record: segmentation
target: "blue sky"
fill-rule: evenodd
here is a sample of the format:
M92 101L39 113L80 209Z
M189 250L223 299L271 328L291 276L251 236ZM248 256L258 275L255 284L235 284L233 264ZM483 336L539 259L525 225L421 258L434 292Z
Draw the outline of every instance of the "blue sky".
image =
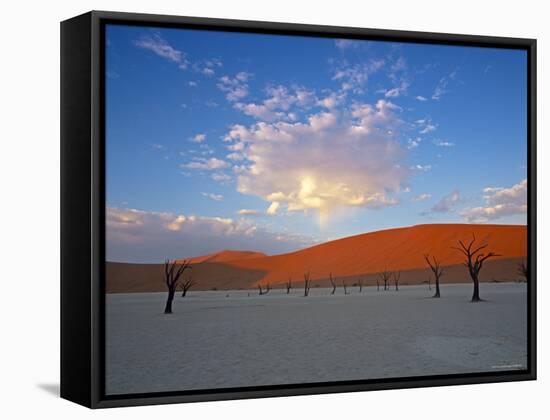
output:
M224 248L257 250L272 254L296 249L318 242L380 229L425 223L526 223L526 52L514 50L359 41L108 25L106 31L106 126L108 259L149 262L213 252Z

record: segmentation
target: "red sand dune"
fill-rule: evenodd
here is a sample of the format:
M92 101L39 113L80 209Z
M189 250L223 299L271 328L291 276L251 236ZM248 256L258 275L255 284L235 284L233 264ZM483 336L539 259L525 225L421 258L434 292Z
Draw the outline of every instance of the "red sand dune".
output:
M502 255L487 261L482 272L481 281L509 280L516 278L517 262L527 255L527 226L508 225L430 224L372 232L328 242L291 253L272 256L246 251L224 251L206 256L192 258L193 278L197 280L199 289L217 288L221 289L254 287L259 283L270 283L275 286L284 284L290 276L296 284L302 281L304 273L309 271L312 278L320 285L326 285L329 273L338 278L347 280L350 284L360 278L367 284L376 284L376 273L385 270L403 272L402 284L422 283L428 276L423 254L435 255L443 266L449 267L442 281L470 281L462 265L463 255L453 248L461 240L468 243L475 234L476 242L489 244L488 250ZM162 279L162 265L140 264L107 263L107 292L164 290Z
M490 244L487 249L502 255L496 259L526 256L527 252L527 232L525 226L503 225L432 224L431 224L372 232L325 243L292 253L261 258L248 261L232 261L230 265L246 269L260 270L266 273L262 281L275 284L286 281L288 277L301 278L306 270L315 278L325 278L330 271L337 276L349 276L358 274L378 272L385 269L406 271L425 267L424 254L435 255L443 266L459 264L463 262L463 255L452 247L457 245L458 240L471 241L474 235L478 241Z

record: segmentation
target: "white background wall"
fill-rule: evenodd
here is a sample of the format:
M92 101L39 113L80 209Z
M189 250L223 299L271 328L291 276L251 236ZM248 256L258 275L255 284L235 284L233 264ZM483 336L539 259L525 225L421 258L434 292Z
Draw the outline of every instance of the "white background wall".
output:
M0 341L0 416L7 419L47 417L52 418L171 418L277 419L304 416L311 418L372 418L473 419L477 418L516 419L532 414L548 412L549 379L548 328L549 305L547 301L548 247L550 197L546 193L550 179L548 133L548 91L550 27L544 1L495 1L463 0L454 2L417 0L358 1L346 0L301 2L297 0L255 1L236 0L224 1L203 0L173 1L166 0L33 2L20 0L3 2L2 9L0 63L0 180L1 184L0 227ZM539 193L539 381L531 382L284 398L90 411L56 397L59 380L59 86L59 21L93 9L319 24L538 38Z

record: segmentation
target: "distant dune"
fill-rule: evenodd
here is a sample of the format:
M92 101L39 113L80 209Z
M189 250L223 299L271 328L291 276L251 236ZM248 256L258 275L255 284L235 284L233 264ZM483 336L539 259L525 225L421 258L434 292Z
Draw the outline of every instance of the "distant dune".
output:
M254 258L262 257L266 257L266 254L259 252L247 251L224 250L219 252L202 256L193 257L185 259L177 260L180 261L186 260L194 264L199 263L210 262L208 263L217 262L226 262L238 260L244 260Z
M487 249L502 255L486 262L481 274L481 281L512 281L518 278L517 265L527 254L527 226L511 225L445 224L429 224L372 232L328 242L291 253L272 256L267 256L259 252L227 250L205 256L191 258L192 270L188 270L185 275L192 275L197 282L196 290L253 288L259 283L280 287L290 278L298 288L303 279L303 274L309 270L315 286L327 286L329 272L340 281L345 280L349 286L361 279L366 284L376 284L377 273L383 270L402 271L401 285L427 282L429 275L423 255L427 253L435 255L446 269L441 282L470 282L467 272L462 265L462 255L452 247L456 245L458 240L470 241L474 234L477 240L490 244ZM106 288L108 293L164 291L163 264L136 264L108 262L106 269Z

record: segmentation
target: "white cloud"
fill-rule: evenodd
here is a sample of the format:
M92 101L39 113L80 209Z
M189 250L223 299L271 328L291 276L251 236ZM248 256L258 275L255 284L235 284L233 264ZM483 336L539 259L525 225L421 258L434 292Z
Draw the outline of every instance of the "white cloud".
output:
M214 58L208 59L198 61L193 64L193 69L197 72L202 74L206 76L211 76L215 74L217 68L222 67L223 63L219 59Z
M195 87L199 84L195 81L190 81L189 80L188 85L192 87Z
M189 163L181 165L181 167L186 168L192 169L209 170L222 169L228 166L227 162L217 158L213 157L208 159L206 158L200 158L196 157L198 158L193 158L193 161Z
M107 247L107 260L112 261L143 262L163 262L165 258L182 258L207 254L226 249L246 249L273 254L292 251L315 243L311 238L271 231L244 219L234 220L230 218L200 216L147 211L132 209L107 207L106 221Z
M419 101L423 102L429 100L426 97L419 95L414 98Z
M420 144L422 140L420 137L418 137L414 139L411 138L407 140L407 147L409 150L412 149L417 148Z
M441 147L453 147L456 145L453 143L448 141L442 140L435 140L434 143L436 146Z
M277 212L280 206L280 203L276 201L273 201L269 206L266 211L267 214L271 215L275 215Z
M425 172L429 171L432 167L431 165L424 165L419 164L411 166L411 170L413 170Z
M435 100L439 100L444 94L448 93L448 88L449 80L454 80L456 76L457 72L457 70L452 71L448 76L445 76L441 78L436 86L432 95L432 99Z
M205 197L209 198L215 201L222 201L223 199L223 195L219 194L202 192L201 194Z
M390 89L385 92L385 96L388 97L396 97L400 95L400 89L398 88L393 88L391 89Z
M431 208L429 212L425 212L424 214L431 213L448 213L453 212L456 207L461 201L460 192L456 189L452 191L452 192L445 196Z
M295 107L304 108L316 101L314 92L301 87L294 87L290 89L280 85L266 88L266 98L260 103L246 103L238 102L233 106L244 113L257 119L265 121L286 120L292 121L296 119L295 113L289 112L291 107Z
M235 161L240 161L245 159L245 156L240 153L239 153L234 152L227 155L226 154L226 158Z
M460 213L468 222L487 222L504 216L515 215L526 215L527 209L527 178L509 188L495 187L488 187L483 190L486 206L465 209Z
M249 94L249 88L247 83L252 74L247 72L239 72L233 77L231 77L226 75L219 78L219 82L217 86L222 92L226 93L226 99L231 102L237 101L245 97Z
M191 141L196 143L200 143L206 140L206 135L202 133L198 133L200 134L197 134L190 139Z
M241 209L236 213L243 216L256 216L261 214L262 213L258 210L250 209Z
M403 79L401 79L399 83L399 86L397 86L391 89L385 91L385 97L391 98L400 96L406 93L409 86L409 83Z
M437 126L433 124L429 123L428 123L418 132L421 134L427 134L436 130L437 128Z
M338 39L336 40L335 41L335 46L339 49L343 51L351 49L354 49L366 44L368 42L358 40L344 39Z
M411 201L416 202L424 201L432 197L432 195L428 193L423 193L411 198Z
M284 208L288 211L317 211L322 221L332 209L339 207L380 207L397 204L391 195L398 191L411 171L400 163L405 152L395 139L395 129L400 123L397 113L401 109L387 100L379 100L375 105L356 103L349 109L327 111L310 115L305 122L259 122L250 126L234 125L228 133L224 140L230 143L228 149L246 156L246 163L233 169L238 175L238 190L242 193L258 196L269 202L269 212L274 213Z
M332 92L327 96L321 99L318 99L316 104L323 107L328 109L332 109L336 107L344 100L345 96L344 94L338 94L334 92Z
M150 35L144 35L133 43L138 47L151 51L157 55L168 60L178 64L180 69L185 70L189 63L186 57L185 53L173 47L158 34L156 33Z
M344 61L340 67L333 75L332 79L341 83L341 90L345 92L350 91L357 94L364 93L365 87L370 76L378 71L385 65L385 61L381 59L372 59L367 63L350 65Z
M229 175L222 173L215 173L211 175L211 179L212 179L217 182L223 182L231 180L231 178Z

